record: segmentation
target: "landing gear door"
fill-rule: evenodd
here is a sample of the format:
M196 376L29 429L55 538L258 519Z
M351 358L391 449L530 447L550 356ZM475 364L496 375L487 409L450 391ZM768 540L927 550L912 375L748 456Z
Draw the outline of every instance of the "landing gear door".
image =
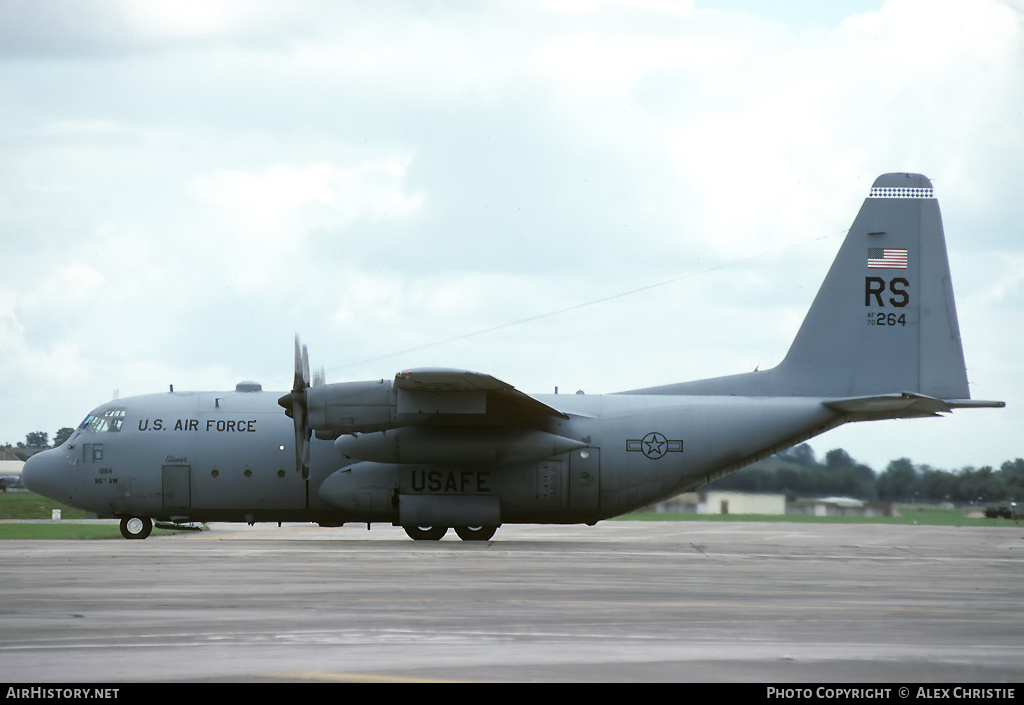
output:
M162 483L163 507L166 511L174 513L183 513L190 509L190 465L163 465L162 470Z
M570 452L569 473L569 510L590 512L599 510L600 486L600 448L585 448Z

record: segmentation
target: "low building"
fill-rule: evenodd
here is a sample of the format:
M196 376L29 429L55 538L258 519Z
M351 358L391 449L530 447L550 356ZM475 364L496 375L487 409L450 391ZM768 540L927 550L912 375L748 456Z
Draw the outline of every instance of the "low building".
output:
M20 460L14 460L2 459L0 462L0 492L5 492L9 489L22 488L21 477L22 469L25 463Z
M787 514L821 516L851 516L862 517L895 516L893 505L889 503L867 503L857 499L846 497L828 497L830 498L801 499L790 503L787 509Z
M710 491L705 494L704 500L698 507L698 514L733 514L782 515L786 514L786 499L784 494L771 494L716 491Z
M9 460L5 459L0 461L0 476L20 476L25 463L20 460Z
M802 499L787 502L785 494L735 492L731 491L707 491L702 499L696 492L682 494L649 507L647 511L662 513L677 513L711 515L805 515L827 517L843 516L856 517L900 516L896 505L886 502L867 502L847 497L837 497ZM979 508L980 515L984 508Z

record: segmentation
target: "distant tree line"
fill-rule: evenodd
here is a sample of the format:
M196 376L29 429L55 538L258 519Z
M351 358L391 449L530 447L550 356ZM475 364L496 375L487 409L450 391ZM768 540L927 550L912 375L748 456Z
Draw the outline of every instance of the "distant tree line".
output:
M31 432L26 435L25 443L19 442L15 447L8 443L6 446L0 445L0 449L9 450L16 456L23 460L38 451L50 447L49 434L45 432ZM52 447L58 447L64 443L73 433L75 429L68 427L60 428L56 433Z
M789 449L716 481L708 486L718 490L785 493L788 498L842 496L871 501L917 502L924 503L986 504L1024 501L1024 458L1004 462L998 470L988 466L979 468L967 467L953 471L933 468L928 465L916 465L906 457L891 461L883 472L877 473L866 465L858 463L843 449L829 450L822 462L816 459L812 448L807 443Z

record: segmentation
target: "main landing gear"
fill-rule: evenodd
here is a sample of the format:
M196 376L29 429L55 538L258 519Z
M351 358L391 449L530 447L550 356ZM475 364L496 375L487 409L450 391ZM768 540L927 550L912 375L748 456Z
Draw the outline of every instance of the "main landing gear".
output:
M464 541L487 541L491 539L498 526L460 526L454 527L457 535ZM405 526L403 528L409 537L415 540L429 541L438 541L447 533L448 527L437 527L429 526L425 527Z
M153 525L152 520L148 518L132 517L126 517L121 519L120 526L121 535L126 539L144 539L148 537L152 531Z
M464 541L487 541L491 539L496 531L497 526L459 526L454 528L457 535Z

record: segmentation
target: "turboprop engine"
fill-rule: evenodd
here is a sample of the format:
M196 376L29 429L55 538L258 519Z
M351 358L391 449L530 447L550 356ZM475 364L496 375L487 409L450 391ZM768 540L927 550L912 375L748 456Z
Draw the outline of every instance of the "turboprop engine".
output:
M505 464L536 461L586 447L587 443L538 429L551 420L568 419L566 415L522 393L494 377L463 370L432 368L403 371L392 380L327 384L310 387L307 352L296 337L295 377L292 391L278 400L295 422L296 465L308 476L309 440L314 431L320 440L336 440L336 448L351 459L387 463L470 463Z
M396 397L391 380L329 384L309 388L306 392L308 423L319 439L331 440L343 434L377 431L393 427L397 410Z

